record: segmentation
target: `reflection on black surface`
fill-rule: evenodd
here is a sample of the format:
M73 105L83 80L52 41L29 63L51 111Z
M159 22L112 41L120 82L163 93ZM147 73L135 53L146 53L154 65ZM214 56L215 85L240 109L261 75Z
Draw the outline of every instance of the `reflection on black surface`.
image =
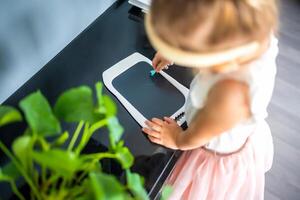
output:
M155 184L159 175L160 175L169 159L170 156L166 153L157 153L150 156L146 156L146 155L136 157L135 160L134 164L131 170L137 173L138 173L145 178L145 187L148 192L150 191Z
M150 190L152 192L149 197L154 197L160 189L163 183L167 177L178 157L180 153L178 152L170 164L170 158L174 153L174 151L168 150L162 147L158 147L156 152L151 155L140 155L135 157L134 163L131 168L132 172L135 172L139 174L144 177L145 183L145 188L149 194ZM125 172L122 168L120 164L116 161L112 159L102 159L101 162L102 170L106 173L115 175L124 185L126 182ZM95 140L90 140L88 144L82 153L89 153L104 152L108 150L106 146L100 143ZM165 173L161 174L164 170L165 168Z
M135 156L134 163L130 170L137 173L144 177L145 183L145 188L149 195L150 199L155 199L159 192L164 182L170 173L173 167L181 154L181 151L173 151L157 145L157 149L150 155L139 155ZM120 181L125 184L126 177L124 172L121 167L119 163L114 160L110 159L106 159L101 161L103 171L109 174L112 174L119 178ZM107 147L101 143L100 143L95 140L90 140L88 144L84 150L84 152L89 153L93 153L107 151ZM187 122L182 125L183 130L187 130Z

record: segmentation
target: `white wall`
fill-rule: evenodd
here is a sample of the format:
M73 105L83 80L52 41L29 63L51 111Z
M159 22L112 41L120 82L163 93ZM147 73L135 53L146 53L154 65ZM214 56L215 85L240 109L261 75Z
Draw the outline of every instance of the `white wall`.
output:
M111 5L116 0L0 0L0 103L2 102L21 86L52 58L58 53L82 31Z

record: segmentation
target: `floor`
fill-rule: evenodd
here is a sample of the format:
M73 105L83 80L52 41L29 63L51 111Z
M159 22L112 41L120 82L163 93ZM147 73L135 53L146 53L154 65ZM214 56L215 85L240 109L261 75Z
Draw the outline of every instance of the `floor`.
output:
M300 199L300 86L300 57L300 1L294 0L285 0L281 2L280 30L279 33L280 37L279 42L279 55L277 60L278 66L278 73L273 98L269 107L269 116L268 121L271 127L275 148L275 154L273 166L270 172L267 173L266 178L266 189L265 200L289 199Z

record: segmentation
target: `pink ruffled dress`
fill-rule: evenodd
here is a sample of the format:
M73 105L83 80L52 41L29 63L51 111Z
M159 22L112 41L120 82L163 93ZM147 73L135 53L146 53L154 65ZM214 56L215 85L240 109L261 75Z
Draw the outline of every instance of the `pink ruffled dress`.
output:
M269 104L274 86L276 67L275 59L277 55L278 51L277 39L272 36L269 48L260 58L244 67L242 71L223 74L198 74L191 83L189 97L186 106L186 116L188 124L192 121L193 117L197 111L203 107L207 95L211 87L219 81L226 79L235 79L247 83L250 89L250 99L252 118L242 122L231 129L214 138L205 146L183 152L165 183L172 186L173 190L169 199L174 200L257 200L264 199L264 195L265 173L272 167L273 153L273 143L271 133L268 125L265 119L267 116L267 105Z

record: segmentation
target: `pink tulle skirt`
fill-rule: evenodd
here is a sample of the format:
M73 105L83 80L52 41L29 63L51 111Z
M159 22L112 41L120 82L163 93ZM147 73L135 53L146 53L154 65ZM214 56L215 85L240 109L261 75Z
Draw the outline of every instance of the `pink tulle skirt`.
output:
M183 152L183 153L177 162L172 172L165 182L166 185L171 185L173 191L168 199L173 200L246 200L257 200L264 199L264 194L265 172L271 168L273 157L273 143L269 127L266 123L262 127L258 129L249 137L244 145L239 151L229 154L218 154L203 148L200 148Z

